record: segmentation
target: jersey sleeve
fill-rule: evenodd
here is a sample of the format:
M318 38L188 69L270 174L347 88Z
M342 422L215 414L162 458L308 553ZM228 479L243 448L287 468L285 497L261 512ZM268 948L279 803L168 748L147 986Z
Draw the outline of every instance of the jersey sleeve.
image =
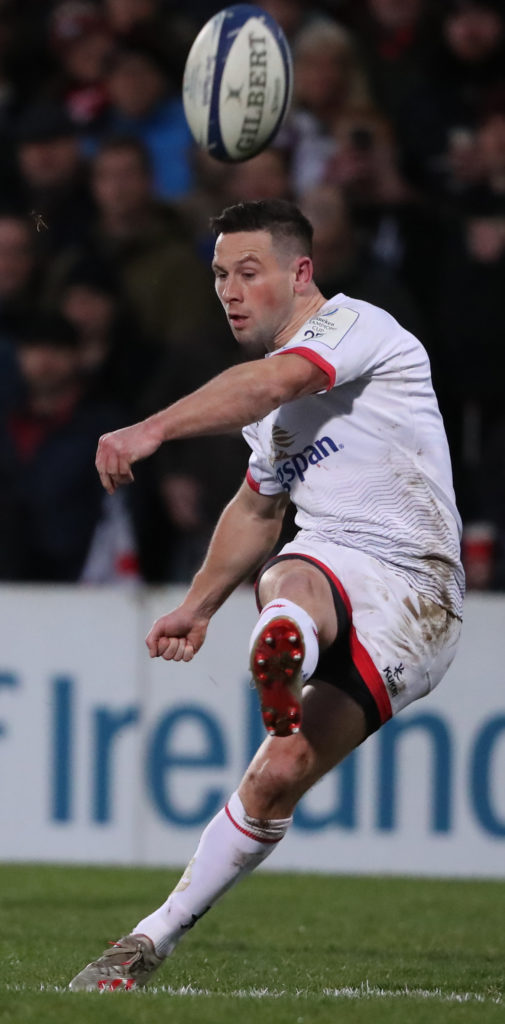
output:
M362 309L341 306L323 316L317 316L307 322L294 338L272 355L298 354L320 367L328 375L327 391L337 386L370 374L377 368L383 336L377 325L365 322L369 319Z
M242 432L244 437L251 449L246 479L250 487L255 491L267 496L272 496L282 492L283 488L274 472L262 447L259 436L258 426L254 424L243 428Z

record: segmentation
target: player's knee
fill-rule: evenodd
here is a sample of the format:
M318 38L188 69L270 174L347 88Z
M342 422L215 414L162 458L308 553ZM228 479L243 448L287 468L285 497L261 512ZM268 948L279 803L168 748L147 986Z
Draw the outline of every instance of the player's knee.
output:
M260 596L263 604L280 597L291 600L304 606L307 601L312 604L318 595L318 581L302 562L287 563L276 563L264 573L260 583Z
M304 610L312 619L317 630L322 647L328 647L335 638L337 631L337 618L330 587L327 579L319 570L299 560L275 563L264 574L261 580L259 594L263 607L278 598L290 601Z

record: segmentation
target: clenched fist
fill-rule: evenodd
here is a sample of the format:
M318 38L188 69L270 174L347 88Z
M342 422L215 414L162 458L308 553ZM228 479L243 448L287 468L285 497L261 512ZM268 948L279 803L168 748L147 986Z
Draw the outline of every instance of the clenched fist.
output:
M163 440L160 429L154 416L145 420L127 427L103 435L99 440L95 463L103 486L108 493L112 495L118 486L131 483L133 479L132 464L153 454L158 448Z

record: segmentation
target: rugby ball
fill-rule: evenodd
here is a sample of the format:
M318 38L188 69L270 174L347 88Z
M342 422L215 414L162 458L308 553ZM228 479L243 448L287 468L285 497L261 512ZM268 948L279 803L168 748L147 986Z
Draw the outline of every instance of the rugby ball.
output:
M271 16L261 8L251 4L238 4L226 8L211 18L202 29L193 43L186 62L183 80L183 105L188 125L197 144L219 160L227 162L242 162L255 155L268 145L277 133L286 115L291 99L293 76L290 48L281 28Z

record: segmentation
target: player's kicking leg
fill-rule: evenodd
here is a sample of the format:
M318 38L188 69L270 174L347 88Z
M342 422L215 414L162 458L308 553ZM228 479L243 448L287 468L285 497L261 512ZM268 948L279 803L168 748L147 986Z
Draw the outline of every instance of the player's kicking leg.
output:
M285 736L298 733L301 722L301 701L303 684L315 673L321 650L329 647L335 640L337 633L337 617L332 593L328 579L314 566L295 558L286 558L272 563L262 575L258 591L263 608L251 638L250 649L250 667L259 696L263 720L268 733L272 735Z

